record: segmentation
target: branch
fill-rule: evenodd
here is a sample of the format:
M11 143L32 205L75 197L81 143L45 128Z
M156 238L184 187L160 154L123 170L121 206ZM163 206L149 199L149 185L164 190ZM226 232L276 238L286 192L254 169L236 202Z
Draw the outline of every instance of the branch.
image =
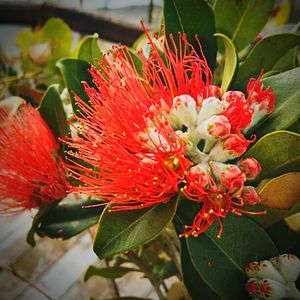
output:
M134 26L119 20L114 20L103 17L101 14L75 8L71 8L50 3L39 4L29 3L24 4L2 3L0 6L0 24L13 24L35 26L44 24L49 18L58 17L62 19L74 30L86 34L92 34L97 32L101 38L114 42L119 42L126 45L131 45L142 33L142 31Z

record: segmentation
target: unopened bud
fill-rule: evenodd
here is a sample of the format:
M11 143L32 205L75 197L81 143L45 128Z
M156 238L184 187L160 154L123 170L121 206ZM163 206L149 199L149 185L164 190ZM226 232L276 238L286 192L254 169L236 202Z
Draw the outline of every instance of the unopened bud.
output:
M287 281L296 281L299 275L300 269L300 260L295 255L291 254L284 254L279 256L279 271Z
M237 134L230 134L226 139L218 142L211 150L210 155L210 159L216 161L224 162L228 160L233 159L240 156L246 151L248 146L249 146L250 142L241 135Z
M243 171L247 178L248 179L253 179L257 177L261 171L261 166L259 162L256 159L252 158L247 158L243 160L239 163L239 166L242 171Z
M176 96L173 100L173 105L170 114L171 123L177 123L176 125L180 128L184 125L188 127L191 127L195 125L197 121L197 116L196 103L194 99L190 96L188 95L179 95L181 96Z
M285 282L284 278L282 276L277 269L273 266L271 262L267 260L263 260L265 261L256 262L256 261L251 262L246 266L245 270L248 276L250 277L254 277L260 279L268 278L282 283L284 284Z
M220 87L215 85L212 85L209 87L211 95L214 97L221 99L223 93L221 88Z
M210 97L203 100L201 108L198 114L197 121L198 126L200 123L206 119L210 118L210 117L218 114L222 111L222 107L221 102L218 98L214 97Z
M261 201L261 200L255 188L251 186L245 186L243 189L242 194L241 196L245 205L256 205L260 203Z
M197 132L201 138L210 140L219 139L217 138L223 139L229 136L230 132L231 126L228 120L225 116L219 115L215 115L205 120L197 126Z
M241 171L238 166L229 164L226 164L218 162L211 162L210 165L211 169L214 174L220 181L222 186L225 187L231 191L235 190L240 189L242 188L244 184L245 178L244 174Z

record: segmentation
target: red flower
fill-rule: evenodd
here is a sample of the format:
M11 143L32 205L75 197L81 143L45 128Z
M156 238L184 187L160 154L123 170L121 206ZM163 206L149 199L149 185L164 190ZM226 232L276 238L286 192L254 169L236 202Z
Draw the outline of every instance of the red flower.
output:
M5 106L2 105L0 111L0 211L10 213L38 207L48 204L65 196L66 192L67 182L63 171L61 158L57 155L58 145L53 136L50 130L37 111L29 105L22 103L18 109L12 107L12 105L5 103Z
M263 89L263 83L260 82L260 78L256 79L252 78L253 79L250 79L247 85L248 99L249 103L254 104L258 104L260 112L262 109L268 113L270 113L274 110L275 106L275 96L270 86L265 89Z
M77 130L83 133L66 142L77 151L69 153L74 157L80 159L90 166L87 167L74 161L67 166L74 178L79 180L84 184L71 190L99 197L112 203L114 210L127 209L134 209L151 206L162 202L166 202L179 191L178 185L184 178L185 172L193 163L185 157L186 148L184 143L171 127L166 112L170 112L175 96L187 93L197 97L198 101L209 94L209 85L202 80L202 76L211 77L211 73L205 61L199 58L194 51L187 53L187 43L185 36L181 36L183 61L179 61L166 44L164 49L169 65L165 63L153 46L151 58L144 61L143 77L140 77L133 65L127 48L123 47L114 48L114 55L112 60L105 58L105 62L101 64L102 72L92 66L91 72L97 91L85 84L85 89L90 99L90 105L85 104L82 100L77 97L77 103L84 113L77 119L82 129ZM186 104L179 105L176 100L176 108L185 110ZM191 71L191 77L187 76L187 71Z
M224 110L222 113L222 115L226 116L229 121L231 125L231 132L234 133L240 133L241 130L246 128L251 124L252 118L253 110L250 106L250 103L240 97L235 97L231 94L230 97L234 97L228 102L228 97L224 97L229 104L228 105Z
M148 35L151 52L150 57L146 59L140 51L142 63L142 77L138 74L127 48L120 46L113 48L113 58L104 57L100 72L95 66L90 69L96 89L84 84L85 90L90 99L88 104L76 96L77 104L83 113L75 118L79 123L73 125L78 133L65 141L75 151L70 151L71 160L67 167L73 178L81 182L80 186L72 187L72 191L84 193L101 198L111 203L113 210L137 209L167 202L181 190L188 199L200 203L200 208L192 225L187 227L186 236L190 234L199 234L207 229L215 220L219 221L222 230L222 219L229 211L239 215L244 212L240 207L244 204L241 194L244 186L245 176L237 166L232 166L226 171L212 175L210 164L216 162L223 162L238 157L244 153L251 141L246 139L241 131L251 123L252 110L240 91L223 100L221 89L212 85L212 74L204 57L200 57L186 39L185 34L179 34L179 47L176 46L172 36L170 36L171 46L167 42L159 44L160 52Z

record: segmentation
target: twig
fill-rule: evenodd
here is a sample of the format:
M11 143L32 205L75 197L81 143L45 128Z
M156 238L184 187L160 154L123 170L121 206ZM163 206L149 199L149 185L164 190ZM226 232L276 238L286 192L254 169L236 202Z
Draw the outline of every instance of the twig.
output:
M113 287L116 297L120 297L120 294L118 286L115 280L113 279L111 279L111 280ZM104 259L106 266L109 267L109 264L108 259Z
M39 74L39 72L35 72L33 73L17 74L17 75L5 77L0 79L0 84L9 84L15 81L32 78Z
M6 266L0 266L0 270L4 270L10 273L21 280L25 282L30 286L48 299L51 300L56 300L50 296L40 288L37 286L32 282L23 276L18 273L13 269Z
M144 272L146 277L148 278L156 292L160 300L166 300L166 298L162 292L160 288L160 286L161 282L157 280L148 267L134 251L130 251L125 255L135 264Z
M102 14L82 9L69 7L46 1L42 4L30 3L0 3L0 24L10 24L29 25L34 26L44 24L49 18L58 17L62 19L74 30L81 32L81 33L92 34L96 32L101 36L101 38L115 42L120 42L123 44L130 45L143 33L141 29L137 28L129 23L126 23L118 19L107 18Z

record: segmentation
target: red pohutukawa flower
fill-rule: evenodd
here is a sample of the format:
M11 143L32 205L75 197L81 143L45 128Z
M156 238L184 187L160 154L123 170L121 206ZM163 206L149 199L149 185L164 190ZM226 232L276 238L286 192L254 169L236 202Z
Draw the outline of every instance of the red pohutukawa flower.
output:
M251 97L247 97L241 92L234 91L223 94L220 88L213 85L212 73L203 54L198 40L201 57L186 39L185 34L178 34L179 46L177 47L172 36L168 37L171 42L155 43L148 36L151 49L150 57L146 58L141 50L139 54L142 61L142 76L137 72L127 47L118 46L113 49L113 58L104 56L104 61L100 63L101 71L94 67L90 70L96 89L84 84L85 90L90 100L86 103L76 96L77 104L82 113L76 117L78 124L73 127L79 132L70 139L66 139L66 143L75 150L69 152L72 162L67 166L73 178L82 182L81 186L72 187L73 191L80 192L99 197L111 203L112 210L137 209L167 202L180 191L186 196L186 201L190 200L199 203L199 211L196 215L193 224L187 227L185 236L197 235L204 231L217 219L220 224L220 234L222 230L222 220L228 213L243 214L243 204L253 205L259 202L259 198L255 191L244 186L247 177L237 165L231 165L224 163L242 155L253 140L247 140L242 131L252 126L252 117L257 103L264 103L263 97L265 93L261 86L250 87ZM270 99L271 91L269 87L267 95ZM252 177L259 172L250 172Z
M19 98L14 97L1 102L0 111L0 212L5 213L13 213L46 205L65 196L68 184L63 169L62 159L57 155L58 145L50 130L38 112L31 105L27 104ZM18 104L11 104L18 99Z

